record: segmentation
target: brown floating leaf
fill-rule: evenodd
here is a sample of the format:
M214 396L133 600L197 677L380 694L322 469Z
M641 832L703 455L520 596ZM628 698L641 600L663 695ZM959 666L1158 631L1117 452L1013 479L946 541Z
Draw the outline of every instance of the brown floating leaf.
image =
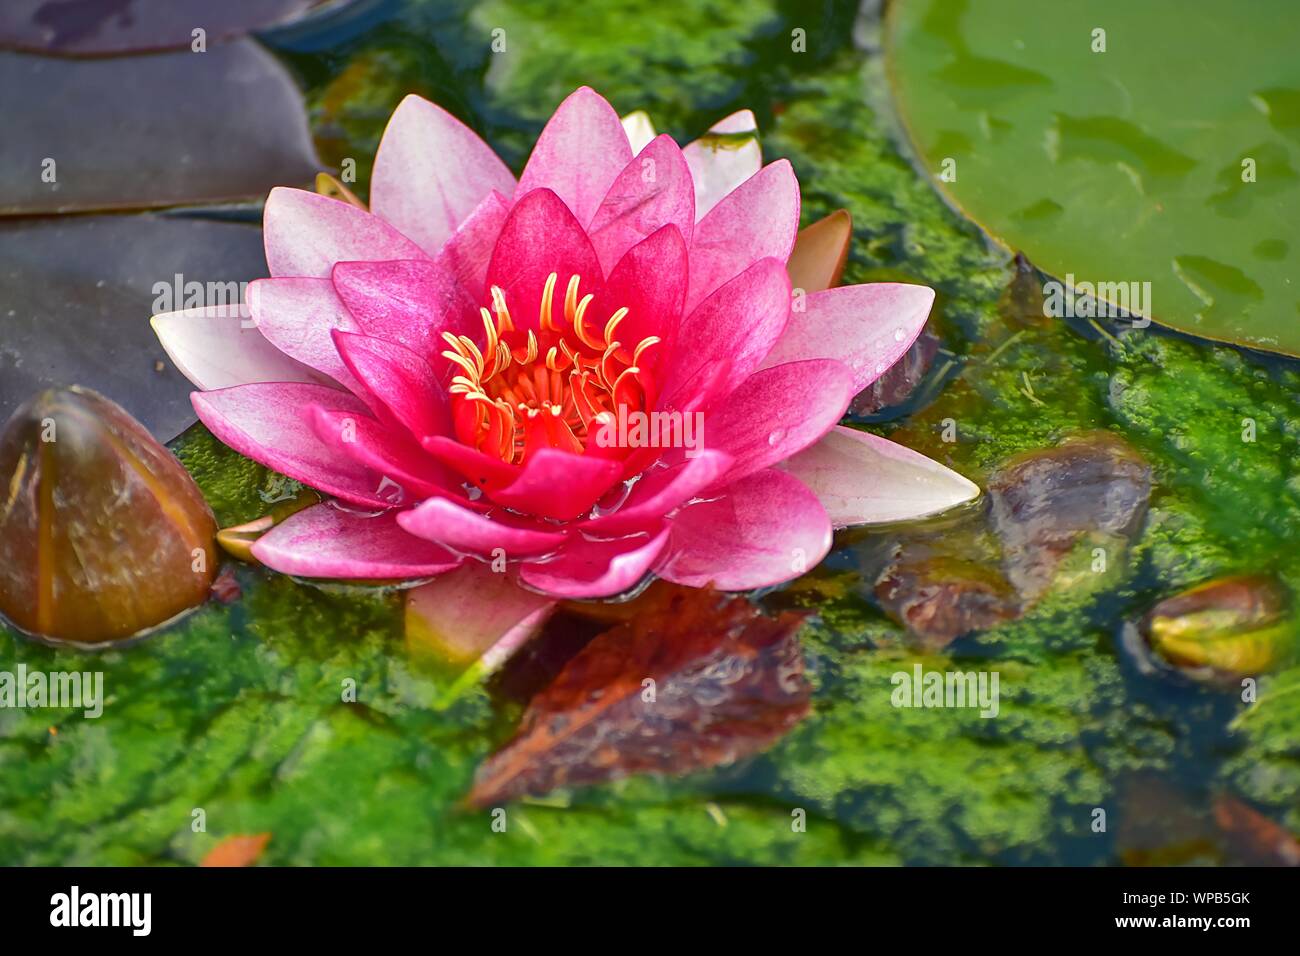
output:
M4 117L4 135L0 137L0 170L4 170L4 189L0 197L0 214L34 215L60 212L152 207L260 199L275 185L307 185L320 167L311 141L303 99L286 69L254 41L241 40L200 53L186 51L135 57L63 60L0 51L0 117Z
M1288 831L1240 800L1229 796L1220 796L1214 803L1215 821L1228 839L1230 847L1244 864L1259 866L1300 866L1300 842Z
M0 46L60 54L98 55L175 48L192 48L194 30L202 26L207 44L284 23L319 5L323 0L200 0L6 0L0 12Z
M272 837L271 832L252 835L236 835L224 838L203 859L199 865L203 867L246 867L252 865L259 859Z
M840 209L800 231L787 264L792 287L810 293L830 288L838 283L846 263L852 232L852 220L847 210Z
M803 618L794 612L768 618L743 599L683 588L661 605L649 608L645 615L601 634L567 664L554 683L532 700L514 738L480 767L467 802L480 807L526 795L539 795L560 787L593 784L640 772L681 773L728 763L762 750L780 738L808 713L810 688L804 677L802 652L797 637Z

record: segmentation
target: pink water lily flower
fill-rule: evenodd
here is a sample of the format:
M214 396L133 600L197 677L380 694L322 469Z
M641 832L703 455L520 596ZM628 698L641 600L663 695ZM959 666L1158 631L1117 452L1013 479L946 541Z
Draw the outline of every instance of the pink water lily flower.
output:
M923 327L934 296L928 287L889 283L793 292L786 267L798 232L801 193L793 169L784 159L762 167L752 113L737 113L685 148L652 130L642 114L623 121L601 96L584 87L565 99L547 124L518 180L483 141L450 114L417 96L406 97L387 126L374 163L369 207L296 189L276 188L265 203L264 234L270 277L249 287L251 322L214 307L156 316L154 326L173 361L199 387L192 404L206 427L235 450L334 498L292 516L256 542L252 553L270 568L300 576L353 579L425 578L458 569L483 580L487 566L506 569L488 612L523 619L555 598L598 598L620 594L652 575L680 584L738 590L778 584L816 565L831 547L832 527L915 518L975 497L976 486L942 466L892 442L837 425L852 398L903 355ZM651 415L698 424L695 448L596 440L604 423Z

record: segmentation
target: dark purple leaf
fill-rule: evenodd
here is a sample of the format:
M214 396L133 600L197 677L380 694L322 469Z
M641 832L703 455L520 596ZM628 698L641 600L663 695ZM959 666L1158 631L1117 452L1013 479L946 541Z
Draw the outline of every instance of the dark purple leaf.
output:
M172 288L179 273L185 282L241 282L266 276L260 229L250 225L144 214L132 216L98 216L0 220L0 419L41 388L69 384L87 385L119 403L162 440L169 440L195 420L188 396L192 387L169 362L150 325L160 283ZM163 302L161 310L184 307L185 302Z
M262 198L273 185L309 185L320 166L310 138L302 97L284 67L254 41L242 40L201 53L183 52L109 59L61 60L18 53L0 53L0 112L5 126L0 145L0 214L31 214L224 202Z
M321 4L319 0L122 0L6 0L0 11L0 47L47 53L96 55L191 47L194 29L202 29L208 44L288 22Z

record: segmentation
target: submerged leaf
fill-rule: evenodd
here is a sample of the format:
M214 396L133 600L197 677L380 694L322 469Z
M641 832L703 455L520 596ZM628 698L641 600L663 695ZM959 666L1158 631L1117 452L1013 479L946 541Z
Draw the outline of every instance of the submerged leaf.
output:
M989 482L992 520L1004 543L1008 578L1027 599L1034 599L1049 585L1061 561L1086 536L1105 550L1118 550L1136 535L1146 514L1151 485L1151 468L1128 443L1108 431L1071 437L1054 448L1032 450L1008 461Z
M597 637L566 666L554 683L532 700L514 739L480 766L468 802L479 806L567 786L592 784L642 772L681 773L729 763L770 746L808 713L810 692L797 635L803 618L793 612L767 618L743 598L727 598L711 592L681 589L658 607Z

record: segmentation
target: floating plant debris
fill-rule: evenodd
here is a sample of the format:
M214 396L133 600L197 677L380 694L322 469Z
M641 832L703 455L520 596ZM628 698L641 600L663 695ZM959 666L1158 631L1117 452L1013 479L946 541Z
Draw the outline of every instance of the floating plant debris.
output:
M803 618L794 612L767 618L743 598L727 598L708 591L683 589L642 616L598 636L571 660L553 683L533 699L513 740L480 767L468 802L478 806L568 786L579 786L644 772L680 773L729 763L770 746L807 714L811 689L804 677L802 651L797 637Z
M261 856L273 836L269 832L251 835L237 835L224 838L203 859L199 865L203 867L244 867L253 865Z
M287 498L279 502L266 514L249 522L221 529L217 534L217 542L225 552L238 559L250 563L258 563L252 552L252 545L264 534L296 513L321 502L321 496L313 490L300 487Z
M215 521L199 490L181 464L121 408L93 391L76 387L43 391L14 412L0 438L0 613L31 634L67 642L93 644L130 637L166 621L205 600L216 571Z

